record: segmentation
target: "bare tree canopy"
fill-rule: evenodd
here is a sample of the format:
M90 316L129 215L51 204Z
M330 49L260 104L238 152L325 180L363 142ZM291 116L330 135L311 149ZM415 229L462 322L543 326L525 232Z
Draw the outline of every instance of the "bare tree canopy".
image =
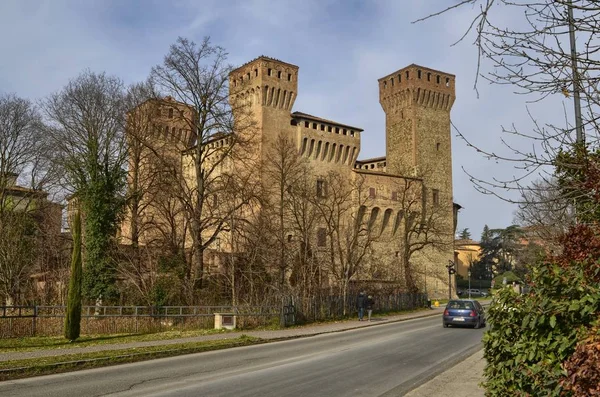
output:
M41 119L38 109L29 101L10 94L0 95L0 207L2 207L6 197L5 190L13 179L25 172L31 176L29 186L35 189L41 188L44 177L43 171L47 171L47 163L42 160L45 156L43 135Z
M192 254L187 273L194 289L202 287L204 272L204 252L226 228L232 215L248 203L253 194L246 191L254 189L255 183L249 183L254 176L252 171L258 164L250 164L253 151L244 149L251 139L254 121L247 102L230 97L228 86L231 66L226 63L227 54L222 47L212 45L209 38L205 38L199 45L181 37L171 47L162 64L154 67L151 72L151 81L164 98L169 97L190 107L192 111L185 118L194 138L185 154L183 168L188 178L177 178L180 184L175 193L185 214L192 243ZM217 203L235 204L220 208Z
M473 18L458 41L474 36L474 44L478 50L475 90L480 76L491 83L512 86L516 94L525 95L534 102L562 99L565 113L564 122L558 125L546 120L540 120L528 110L532 123L531 130L517 129L514 125L502 129L504 134L502 141L506 150L478 147L473 144L454 126L459 135L468 145L487 158L512 165L516 170L516 175L506 179L492 178L483 179L467 172L478 191L525 206L534 204L531 200L540 199L543 205L551 197L564 201L563 194L564 184L558 185L553 178L555 167L578 169L582 164L573 160L572 156L564 156L565 151L575 153L578 145L593 150L598 146L598 134L600 63L598 57L600 26L600 4L594 0L463 0L434 14L424 17L420 21L459 10L466 12L472 6ZM516 199L509 191L518 191L522 199ZM548 191L538 195L541 186ZM534 179L542 181L531 186ZM569 116L574 105L574 116Z
M86 71L66 85L61 91L50 96L42 105L48 122L47 131L54 149L54 160L63 172L63 182L74 194L74 205L80 205L83 213L85 242L83 290L86 297L97 301L116 299L115 270L109 253L113 245L119 218L123 208L125 180L125 163L127 159L127 150L124 129L125 108L123 84L118 78Z

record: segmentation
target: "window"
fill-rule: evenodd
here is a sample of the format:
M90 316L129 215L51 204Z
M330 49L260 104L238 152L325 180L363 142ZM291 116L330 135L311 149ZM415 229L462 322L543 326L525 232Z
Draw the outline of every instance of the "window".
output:
M247 76L247 80L250 80L250 74L248 71Z
M431 79L431 73L428 72L427 75L427 81L430 81Z
M306 127L304 128L309 128L309 122L305 121L304 125Z
M168 118L173 118L173 109L171 108L169 108L168 113Z
M440 143L436 143L436 150L439 151L441 146L441 144Z
M215 208L218 204L218 198L217 194L213 194L213 205Z
M292 234L288 234L287 237L287 241L288 243L292 242L292 238L293 238Z
M328 132L332 132L332 127L330 126L328 126L327 129Z
M446 87L449 87L450 85L450 79L448 78L446 78L445 83Z
M182 110L179 111L179 115L182 119L184 116L184 111Z
M327 186L326 181L322 180L317 180L316 183L316 193L317 197L322 198L326 197L327 195Z
M270 76L272 75L272 69L268 68L268 74L267 72L268 76Z
M391 199L394 201L398 201L398 193L397 191L393 191L392 194Z
M278 71L277 73L277 77L280 78L281 78L281 71Z
M432 201L435 206L439 205L439 190L437 189L432 189Z
M161 110L162 109L158 108L156 110L156 116L160 117L161 115Z
M255 77L259 76L258 75L258 69L256 69L254 70L255 74Z
M325 131L325 125L321 124L320 126L320 130L323 131Z
M375 198L376 196L376 189L374 187L370 187L372 188L369 188L369 198Z
M312 123L312 127L313 129L317 129L317 124L316 123Z
M440 76L438 75L436 75L436 83L439 84L440 84Z
M324 228L319 228L317 231L317 246L320 247L325 247L327 239L326 238L326 229Z
M421 79L421 74L422 74L420 69L419 71L418 69L417 74L418 79Z
M291 81L292 80L292 76L289 72L288 74L288 81Z

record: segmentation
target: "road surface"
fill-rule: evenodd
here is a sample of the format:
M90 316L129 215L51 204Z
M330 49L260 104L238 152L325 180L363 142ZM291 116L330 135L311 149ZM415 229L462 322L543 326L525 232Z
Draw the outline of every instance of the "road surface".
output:
M443 328L440 316L430 317L298 339L155 360L143 362L12 381L0 382L0 396L59 396L63 397L104 396L233 396L240 397L261 396L328 396L400 396L456 363L480 348L483 331L466 328Z

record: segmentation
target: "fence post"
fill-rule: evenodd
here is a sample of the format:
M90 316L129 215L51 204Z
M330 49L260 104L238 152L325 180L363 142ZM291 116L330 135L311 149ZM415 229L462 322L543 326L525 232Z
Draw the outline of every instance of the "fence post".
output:
M32 336L35 336L36 334L36 330L37 312L37 305L34 305L33 307L33 311L32 330Z

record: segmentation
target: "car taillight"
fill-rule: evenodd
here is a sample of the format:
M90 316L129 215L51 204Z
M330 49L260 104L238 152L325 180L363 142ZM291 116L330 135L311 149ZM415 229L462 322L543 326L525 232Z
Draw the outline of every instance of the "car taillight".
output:
M470 317L476 317L477 315L475 311L473 310L471 310L470 315Z
M449 311L446 309L444 312L444 316L449 316Z

